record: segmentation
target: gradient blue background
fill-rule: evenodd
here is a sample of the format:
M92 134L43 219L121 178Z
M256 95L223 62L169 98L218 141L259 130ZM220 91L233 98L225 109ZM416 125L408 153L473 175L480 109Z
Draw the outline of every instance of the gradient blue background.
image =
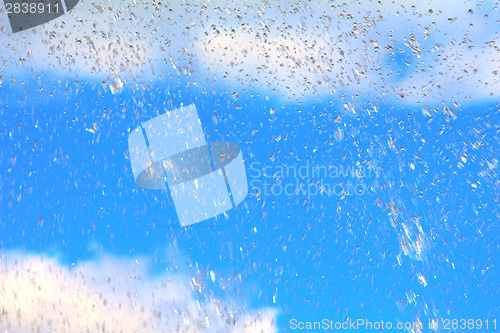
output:
M242 299L251 308L273 307L279 310L278 324L281 332L290 331L289 320L312 321L366 318L373 321L414 321L420 316L426 332L429 318L500 319L499 258L500 185L498 175L500 107L496 102L476 101L455 108L456 118L446 114L438 104L430 117L422 113L422 107L368 97L366 101L355 102L336 96L297 103L256 91L241 93L237 100L221 86L216 94L202 92L173 74L170 80L137 87L126 86L122 93L114 95L97 82L59 79L45 73L40 83L29 76L24 84L4 81L0 89L0 187L0 249L4 251L15 249L55 256L66 266L99 258L104 253L133 258L143 256L152 259L151 274L159 275L177 272L201 276L210 294L222 298ZM223 216L185 228L179 226L172 200L166 191L143 190L135 185L127 153L128 133L141 123L179 105L196 105L208 141L231 141L241 146L250 181L249 165L254 162L264 165L307 165L334 166L376 165L381 168L380 177L365 180L370 191L361 196L263 196L250 188L247 200ZM428 244L420 261L405 255L396 230L418 216ZM356 113L344 110L344 103L354 103ZM428 281L426 288L417 280L420 274ZM458 167L462 154L467 154L467 162ZM218 274L214 283L210 278L210 270ZM335 131L343 130L343 138L338 140ZM87 131L96 122L96 133ZM398 226L392 227L391 217L396 219Z

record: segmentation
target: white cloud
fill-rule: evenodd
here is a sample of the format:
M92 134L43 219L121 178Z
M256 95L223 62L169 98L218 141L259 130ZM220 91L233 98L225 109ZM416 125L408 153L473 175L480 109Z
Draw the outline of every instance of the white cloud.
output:
M499 39L497 6L492 2L459 1L414 1L410 4L402 1L363 1L345 4L322 1L312 3L289 1L272 2L255 0L230 4L224 1L160 2L147 3L130 0L111 0L100 5L84 0L70 13L41 27L15 34L4 32L0 37L11 42L2 56L6 65L3 69L5 77L18 75L19 66L27 72L45 70L70 72L83 76L93 75L103 80L121 77L125 83L131 81L146 82L160 76L163 71L175 67L177 71L202 86L218 81L235 90L255 90L273 91L288 98L300 99L329 94L339 90L352 94L373 93L412 102L438 101L454 96L459 99L490 96L500 90L500 75L493 72L500 66L500 51L487 42ZM465 73L471 66L465 59L471 60L476 71ZM404 75L397 75L400 65L406 68ZM3 21L4 31L10 30Z
M101 262L83 263L75 268L69 269L60 265L56 260L37 256L18 253L8 253L1 256L0 264L0 328L8 332L55 332L93 332L98 331L117 332L275 332L275 310L264 309L258 313L246 311L242 305L232 305L238 300L222 301L211 298L207 301L196 300L206 287L194 278L177 275L166 275L156 278L150 277L142 259L136 261L106 257Z

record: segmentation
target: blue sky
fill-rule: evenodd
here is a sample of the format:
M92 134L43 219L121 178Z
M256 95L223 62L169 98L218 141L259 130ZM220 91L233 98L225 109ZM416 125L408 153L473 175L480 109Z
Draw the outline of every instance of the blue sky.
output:
M99 75L88 72L93 62L100 65L109 56L98 52L84 64L41 71L34 60L15 68L14 48L35 40L25 31L23 37L1 36L11 42L3 58L8 62L0 89L0 247L4 279L11 277L13 259L40 255L58 259L52 265L62 267L63 273L93 263L107 263L97 269L105 272L108 264L121 267L122 273L130 274L129 264L120 265L120 260L142 262L146 281L176 277L185 282L196 281L184 294L187 305L197 300L208 305L214 299L222 300L234 310L263 322L276 320L276 331L290 331L289 320L310 321L359 319L411 322L422 320L426 333L428 320L445 318L494 320L499 315L498 224L500 220L498 171L499 127L498 81L480 86L481 73L459 79L455 75L461 68L440 76L439 70L452 60L435 63L437 79L429 87L447 83L422 100L412 87L430 78L416 75L422 67L432 71L428 61L434 57L433 44L437 40L446 45L452 37L434 35L432 43L419 36L422 57L412 53L383 58L387 66L353 86L339 84L334 94L324 93L324 84L299 83L311 67L298 66L295 81L285 75L269 61L270 76L259 72L252 64L241 67L252 77L266 82L252 81L248 85L238 78L239 72L223 60L209 63L226 51L228 59L242 60L232 53L247 42L236 33L214 38L212 44L225 43L229 37L241 38L227 49L212 50L194 62L195 73L173 69L171 61L158 67L156 53L149 59L160 78L151 79L147 57L119 75L125 83L121 92L114 95L109 88L115 74ZM181 229L168 191L143 190L135 185L128 157L128 133L143 122L178 106L195 103L208 142L225 141L237 143L243 152L249 185L249 195L239 206L218 217ZM350 175L322 180L345 186L348 181L364 184L362 195L313 194L322 179L311 175L312 167L379 168L379 175L359 179ZM259 177L248 169L251 164L274 170L280 166L308 168L307 176ZM288 184L299 184L308 191L290 195L277 195L250 187L269 180L277 190ZM171 54L179 54L176 69L190 62L186 53L172 47ZM350 78L347 73L360 67L346 65L347 70L331 76ZM153 36L150 44L159 50L161 37ZM22 71L27 65L37 70L33 76ZM357 51L359 39L346 43ZM487 39L498 38L498 25ZM67 27L54 27L57 34L63 34ZM186 45L188 53L200 45ZM167 45L174 45L179 32ZM301 38L316 31L308 29ZM257 49L263 45L249 41ZM495 23L485 18L484 25Z
M177 272L202 276L210 292L222 298L238 294L253 309L272 307L279 310L279 326L284 330L289 319L308 320L359 318L414 321L417 316L428 318L478 315L493 318L498 312L495 259L497 254L498 186L495 171L488 163L494 163L499 143L494 122L498 115L497 106L469 106L455 121L438 112L432 119L417 110L392 110L389 105L379 105L380 112L358 117L336 111L330 104L288 105L271 115L270 110L276 103L260 97L242 101L241 111L235 111L236 100L217 102L218 96L203 96L196 88L185 90L182 97L172 97L172 108L184 103L196 102L208 140L237 142L241 147L247 164L300 166L315 165L339 166L376 165L381 169L379 177L365 178L368 193L343 197L318 195L308 198L306 194L257 196L253 190L243 204L221 216L185 229L180 227L168 192L143 190L135 186L127 157L127 129L155 116L169 90L160 83L141 95L125 89L119 96L100 92L89 83L80 87L79 94L69 94L64 104L50 98L48 89L39 97L50 102L40 107L20 101L12 101L3 113L2 154L2 249L55 255L64 266L98 259L104 254L133 258L143 257L152 262L148 270L155 275ZM345 132L343 140L332 134L331 119L343 114L338 126ZM405 242L403 225L408 227L407 250L399 242ZM145 99L143 108L136 108L134 98ZM465 153L468 161L461 167L457 166ZM85 131L97 122L97 132ZM415 216L424 232L417 231ZM218 122L214 121L213 109L217 110ZM211 282L210 271L219 278ZM41 94L28 90L27 96ZM20 96L14 88L11 96ZM79 105L68 111L67 105ZM427 287L419 279L419 275L425 279ZM279 142L272 138L282 134ZM295 179L284 179L294 185ZM257 115L249 110L262 110ZM249 180L256 174L248 172Z

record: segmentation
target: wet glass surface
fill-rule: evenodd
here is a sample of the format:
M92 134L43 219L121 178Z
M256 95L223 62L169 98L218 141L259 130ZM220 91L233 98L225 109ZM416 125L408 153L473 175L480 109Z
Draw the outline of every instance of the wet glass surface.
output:
M0 332L121 332L278 332L311 331L496 332L499 312L499 279L500 25L497 3L493 1L333 2L250 1L234 3L219 1L64 1L65 13L57 17L23 16L34 27L15 29L6 0L0 8L0 200ZM149 121L174 117L175 110L191 110L193 104L197 115L180 112L177 118L147 127Z

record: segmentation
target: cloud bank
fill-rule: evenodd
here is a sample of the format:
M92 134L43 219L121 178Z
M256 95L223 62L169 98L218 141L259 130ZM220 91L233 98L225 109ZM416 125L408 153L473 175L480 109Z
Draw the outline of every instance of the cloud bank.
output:
M257 313L251 312L222 301L211 298L207 301L197 300L199 292L203 288L203 284L195 279L178 275L155 278L148 276L146 265L140 260L121 259L106 257L98 263L84 263L72 269L61 266L56 260L33 255L29 256L18 253L10 253L1 255L0 262L0 330L8 332L162 332L275 332L275 310L265 309Z
M491 0L479 3L471 1L376 1L364 0L347 4L328 1L306 2L284 1L248 1L229 4L225 1L189 1L141 2L130 0L112 0L99 5L87 0L83 0L69 13L56 20L28 31L12 34L6 20L1 21L1 43L8 46L1 56L4 61L3 76L6 81L22 68L26 73L49 70L96 77L119 88L122 81L139 83L162 77L172 70L206 89L214 82L223 83L229 90L262 90L292 99L302 99L344 92L354 95L370 93L412 103L422 103L450 98L462 100L495 96L500 89L500 22L498 18L498 4Z

